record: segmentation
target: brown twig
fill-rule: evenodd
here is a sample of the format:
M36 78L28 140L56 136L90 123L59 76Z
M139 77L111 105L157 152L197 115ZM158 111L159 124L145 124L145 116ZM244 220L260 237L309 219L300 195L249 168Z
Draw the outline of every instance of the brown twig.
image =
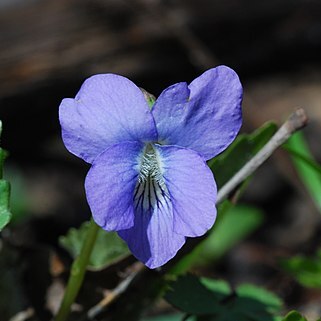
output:
M87 311L86 316L81 320L93 320L109 306L123 293L125 292L130 285L133 280L145 267L142 263L138 262L137 261L135 268L135 270L133 271L111 291L96 305L91 308Z
M243 181L255 171L266 159L270 157L272 153L290 137L293 133L302 128L307 124L307 116L303 108L299 108L293 113L290 116L287 120L279 129L267 144L242 168L219 190L217 198L217 204L223 201L229 194L232 191Z

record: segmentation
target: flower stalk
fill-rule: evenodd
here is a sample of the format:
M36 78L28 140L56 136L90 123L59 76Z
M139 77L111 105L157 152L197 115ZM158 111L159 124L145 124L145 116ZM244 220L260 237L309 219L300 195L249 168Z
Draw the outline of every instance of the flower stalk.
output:
M58 312L53 321L66 321L70 313L71 306L74 302L78 294L84 279L84 278L91 254L96 240L99 227L95 222L91 219L88 231L80 253L72 265L70 274L67 286L64 295L63 299Z

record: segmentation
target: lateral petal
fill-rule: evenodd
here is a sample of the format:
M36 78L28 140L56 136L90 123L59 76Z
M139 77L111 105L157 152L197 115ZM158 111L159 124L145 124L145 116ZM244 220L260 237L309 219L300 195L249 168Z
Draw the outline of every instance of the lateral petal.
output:
M231 69L225 66L220 66L207 71L193 81L189 86L185 83L179 83L168 88L163 91L154 104L152 111L155 120L160 142L167 145L176 145L189 148L198 152L207 160L215 156L224 150L235 138L241 126L242 120L241 110L242 94L242 86L236 73Z
M101 153L112 145L125 141L138 141L145 142L157 140L157 133L152 114L141 90L132 82L128 79L124 77L112 74L100 74L88 78L84 83L75 98L76 99L67 98L63 100L59 108L59 116L62 129L62 137L65 145L70 152L90 163Z
M188 149L175 146L157 146L162 163L163 177L170 196L173 210L173 215L174 223L173 228L174 232L182 235L191 237L200 236L204 234L211 228L215 221L216 217L216 207L215 205L217 192L215 180L211 171L202 157L197 153Z
M86 196L95 222L107 231L126 229L132 227L134 223L134 209L133 198L135 186L138 179L139 169L138 161L139 155L143 149L143 144L136 142L123 142L110 147L98 156L93 163L87 175L85 183Z

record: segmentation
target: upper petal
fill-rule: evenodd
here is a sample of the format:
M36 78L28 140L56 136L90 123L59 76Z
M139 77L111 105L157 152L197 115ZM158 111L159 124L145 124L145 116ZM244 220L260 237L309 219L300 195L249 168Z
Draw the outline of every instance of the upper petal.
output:
M102 152L111 145L124 141L138 141L145 142L157 140L157 132L153 118L147 103L141 90L132 82L124 77L112 74L99 74L91 77L87 79L74 99L67 98L63 100L59 108L59 116L62 129L62 134L63 140L68 150L79 157L90 163Z
M134 223L134 215L133 198L135 186L138 178L138 158L143 149L143 145L138 142L124 142L112 146L98 156L93 163L86 177L85 186L87 199L95 222L107 231L126 229L132 227Z
M212 173L206 163L200 155L192 150L175 146L157 146L161 160L164 181L168 190L173 210L173 215L174 223L173 228L174 232L186 236L194 237L202 235L213 226L216 216L216 199L217 191L215 181Z
M160 142L167 144L187 147L196 151L202 155L206 160L215 156L224 150L235 138L241 126L242 120L241 110L242 94L242 86L236 73L231 69L225 66L220 66L207 71L193 81L189 86L185 83L179 83L164 90L156 101L152 111L156 124Z

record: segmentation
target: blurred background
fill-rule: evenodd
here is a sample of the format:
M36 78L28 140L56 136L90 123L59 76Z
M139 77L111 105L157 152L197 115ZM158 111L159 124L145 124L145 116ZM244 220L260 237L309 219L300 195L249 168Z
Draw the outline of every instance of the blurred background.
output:
M249 133L270 119L280 124L298 106L305 107L311 122L303 132L315 159L321 161L320 135L321 105L321 2L317 0L256 1L252 0L123 0L0 0L0 118L3 123L1 146L10 152L5 167L5 177L11 182L13 222L2 234L0 250L0 310L1 320L8 320L19 312L34 307L41 321L49 319L47 290L51 280L53 264L59 269L70 263L70 259L58 243L58 237L66 233L71 226L78 226L90 216L84 193L83 181L89 166L67 152L61 141L58 114L59 102L65 97L74 97L85 78L98 73L116 73L127 77L156 96L167 86L180 81L191 81L205 70L220 64L228 65L238 73L244 87L244 124L241 132ZM263 213L264 223L229 251L215 267L209 265L202 271L208 275L224 277L235 283L248 281L263 285L275 291L283 297L288 307L298 306L310 316L321 315L319 291L305 289L281 271L276 262L278 256L289 256L299 253L313 254L320 243L321 220L320 211L297 175L287 154L279 150L254 176L242 199L243 203L254 205Z

